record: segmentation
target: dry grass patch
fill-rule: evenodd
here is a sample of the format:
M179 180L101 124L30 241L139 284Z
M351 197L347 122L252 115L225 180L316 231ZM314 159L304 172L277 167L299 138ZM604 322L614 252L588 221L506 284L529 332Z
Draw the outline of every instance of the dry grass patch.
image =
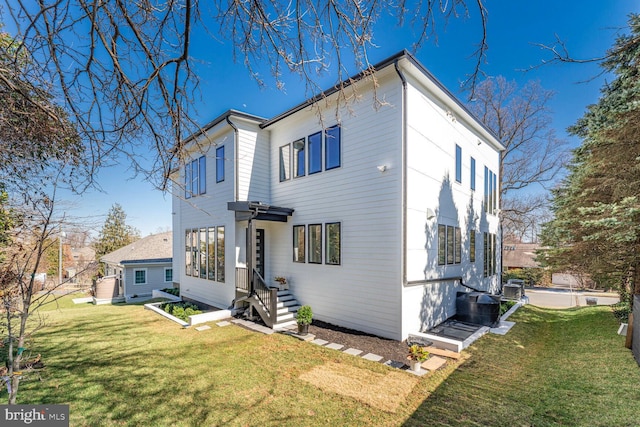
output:
M418 378L399 371L394 371L383 374L352 366L331 362L317 366L301 375L300 379L310 383L324 391L332 392L355 399L372 407L389 412L395 412L398 407L407 397L418 382Z

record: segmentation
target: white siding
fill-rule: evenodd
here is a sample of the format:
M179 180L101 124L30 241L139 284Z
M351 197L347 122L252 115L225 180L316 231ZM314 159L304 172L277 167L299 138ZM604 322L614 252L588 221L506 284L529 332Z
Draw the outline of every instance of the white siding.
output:
M269 276L282 275L290 278L290 288L301 304L310 304L318 319L396 339L400 338L401 254L401 85L398 76L388 72L386 77L379 77L377 96L389 103L378 110L374 109L370 85L359 85L357 91L363 97L347 109L341 109L337 121L335 107L323 109L322 124L315 109L300 111L271 126L271 170L272 204L296 209L291 220L285 224L266 224L267 233ZM307 136L339 122L341 126L341 167L279 183L279 147L285 144ZM330 222L341 222L341 265L294 263L292 257L293 225L319 223L323 225ZM384 173L377 170L382 164L388 168Z
M407 115L408 119L407 142L407 210L406 214L407 240L407 281L414 284L405 287L403 299L404 324L403 337L411 332L432 327L455 314L455 303L456 291L466 289L456 285L454 280L435 280L462 277L465 283L475 288L490 290L497 285L497 277L483 279L482 232L498 233L498 218L494 215L487 215L482 208L483 195L484 165L498 173L499 153L491 146L466 122L463 115L453 113L448 105L429 92L415 80L409 77ZM462 240L462 263L455 265L438 266L438 224L460 227ZM469 253L469 232L472 228L476 231L476 261L471 264ZM462 149L462 167L461 182L456 182L456 144ZM476 159L476 191L470 189L470 156ZM428 212L434 213L436 217L428 219ZM434 280L424 284L414 282Z
M268 131L261 130L257 125L249 125L241 127L243 124L236 121L233 122L239 127L238 180L239 187L238 196L238 200L243 201L260 201L269 202L270 198L269 163L269 146Z
M194 144L193 158L206 154L207 161L206 194L184 199L184 190L178 197L174 197L178 225L174 224L174 248L174 277L180 277L180 287L182 296L222 308L228 307L235 296L234 280L235 276L234 254L235 240L235 220L234 213L227 210L227 202L234 200L234 130L225 122L208 132L208 138L209 144ZM221 283L201 278L185 275L185 229L196 229L213 226L225 226L225 282ZM216 183L216 147L225 146L225 177L224 181ZM184 168L180 168L180 182L184 182Z

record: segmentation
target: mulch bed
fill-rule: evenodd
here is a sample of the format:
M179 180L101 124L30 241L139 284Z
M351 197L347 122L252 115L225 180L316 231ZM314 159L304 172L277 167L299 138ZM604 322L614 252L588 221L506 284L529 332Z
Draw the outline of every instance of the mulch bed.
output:
M330 324L320 321L314 319L312 323L309 327L309 333L314 334L317 339L321 339L330 342L344 345L343 351L349 348L362 350L361 356L370 353L376 354L383 357L383 361L391 360L406 363L408 351L408 347L406 343L384 338L358 331Z

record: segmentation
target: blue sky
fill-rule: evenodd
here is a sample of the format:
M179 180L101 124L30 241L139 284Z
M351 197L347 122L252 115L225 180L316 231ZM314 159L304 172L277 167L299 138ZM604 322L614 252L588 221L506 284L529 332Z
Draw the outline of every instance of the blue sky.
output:
M600 57L612 44L617 34L624 30L629 12L640 12L638 2L626 0L540 1L487 0L488 18L488 43L487 62L482 69L490 76L502 75L521 84L532 79L538 80L545 89L553 90L556 94L550 106L554 114L554 127L560 137L569 139L564 130L581 117L588 105L597 102L599 90L607 76L599 76L601 70L596 64L553 64L525 72L521 71L538 64L550 55L534 43L552 44L557 34L576 58ZM196 39L193 54L206 61L200 67L202 97L196 106L199 121L204 124L230 108L265 117L271 117L301 102L308 97L301 79L297 75L284 76L284 91L277 90L267 76L268 87L261 90L242 64L233 62L230 43L224 39L214 40L205 37ZM113 203L119 203L127 214L127 222L141 231L142 236L171 229L171 198L154 189L150 184L133 177L133 173L124 164L102 170L97 178L104 192L91 191L80 197L68 197L74 206L69 213L77 217L91 217L98 230ZM479 21L473 18L454 20L439 30L438 42L429 41L414 55L446 86L463 100L465 95L459 91L460 84L473 69L474 61L471 57L480 38ZM415 36L410 28L398 28L393 20L384 20L377 25L374 42L377 47L369 51L370 62L376 63L412 45ZM318 79L324 89L334 83L330 74Z

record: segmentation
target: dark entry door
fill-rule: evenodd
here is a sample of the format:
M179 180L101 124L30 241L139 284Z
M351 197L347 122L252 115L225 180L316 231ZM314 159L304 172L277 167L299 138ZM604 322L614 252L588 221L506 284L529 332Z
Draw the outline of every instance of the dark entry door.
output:
M254 267L260 274L264 279L265 271L265 229L256 229L256 262ZM250 238L248 228L246 234L247 243L248 243ZM247 257L250 257L249 250L249 245L247 244Z

